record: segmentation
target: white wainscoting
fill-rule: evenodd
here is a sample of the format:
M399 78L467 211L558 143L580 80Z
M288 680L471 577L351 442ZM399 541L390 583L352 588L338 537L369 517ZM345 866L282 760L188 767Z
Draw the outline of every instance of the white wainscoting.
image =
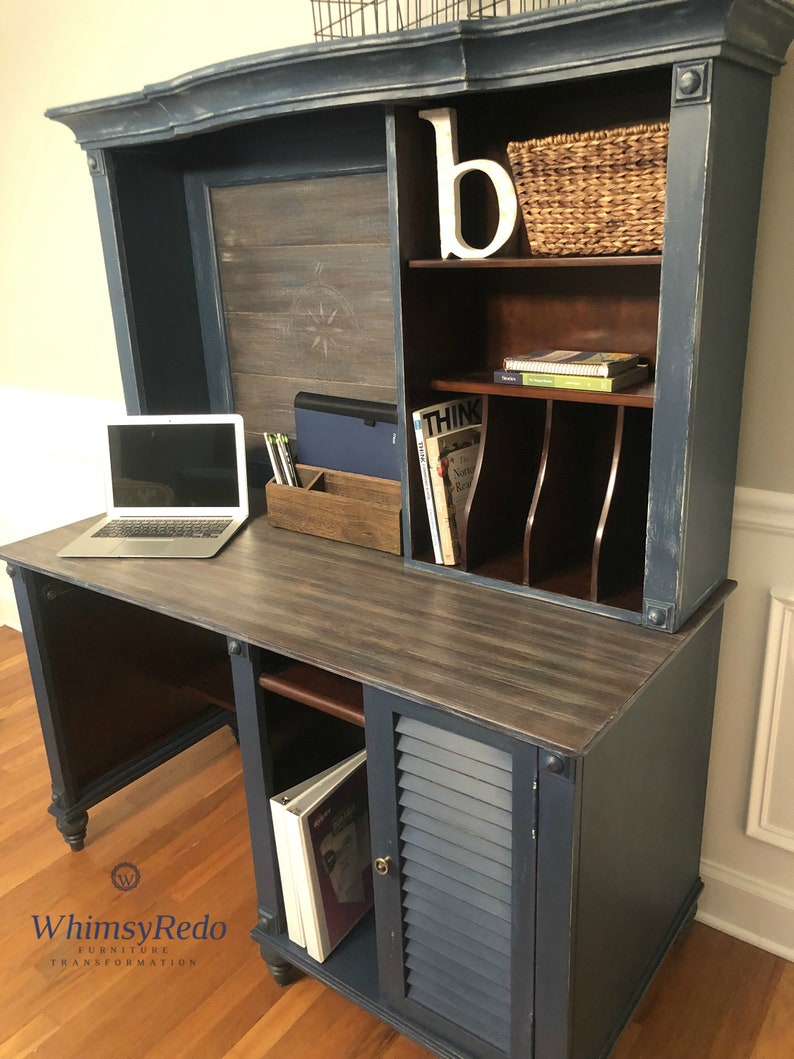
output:
M794 961L794 669L794 495L739 488L736 494L729 575L739 584L726 606L714 724L701 872L705 885L697 916L704 922Z
M771 591L771 606L759 710L747 822L746 834L794 852L794 714L794 587L789 591L778 589Z
M105 422L126 412L123 402L0 387L0 542L8 543L102 511L104 500L100 454L103 450L102 428ZM11 582L0 564L0 623L20 628Z

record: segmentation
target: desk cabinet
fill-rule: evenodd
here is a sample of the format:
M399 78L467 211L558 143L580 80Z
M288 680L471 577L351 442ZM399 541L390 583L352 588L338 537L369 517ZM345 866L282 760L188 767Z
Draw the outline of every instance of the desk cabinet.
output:
M241 644L233 660L244 767L258 880L260 921L253 933L278 980L289 980L293 965L315 975L442 1056L493 1059L499 1056L590 1059L607 1054L640 994L682 926L694 915L699 891L699 850L721 615L719 606L636 694L629 707L578 753L526 739L489 721L489 703L483 700L476 721L369 686L362 687L364 730L367 751L372 851L376 863L374 912L320 964L287 938L267 799L294 780L301 754L294 745L283 749L284 730L295 721L255 676L263 666L278 669L284 660ZM352 751L359 745L355 733L333 735L326 723L322 745ZM357 696L357 681L342 682Z

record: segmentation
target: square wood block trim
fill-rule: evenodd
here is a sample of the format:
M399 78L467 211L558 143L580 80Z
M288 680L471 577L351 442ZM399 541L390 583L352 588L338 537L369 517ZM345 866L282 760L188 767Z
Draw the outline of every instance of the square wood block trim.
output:
M273 478L266 484L267 514L272 525L317 536L371 548L397 555L401 554L401 487L399 482L390 480L299 464L297 468L302 487L279 485Z

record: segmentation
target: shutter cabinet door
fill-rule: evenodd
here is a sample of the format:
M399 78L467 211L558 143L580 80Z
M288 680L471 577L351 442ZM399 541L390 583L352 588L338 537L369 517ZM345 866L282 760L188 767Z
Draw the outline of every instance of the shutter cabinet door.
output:
M376 860L375 898L381 988L384 1002L451 1045L450 1054L476 1057L531 1056L534 964L536 747L517 743L475 725L368 688L365 700L373 856Z

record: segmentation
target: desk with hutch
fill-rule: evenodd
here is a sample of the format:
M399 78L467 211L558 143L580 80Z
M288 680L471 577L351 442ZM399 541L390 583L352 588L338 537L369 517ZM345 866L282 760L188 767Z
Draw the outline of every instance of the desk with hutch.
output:
M711 1L581 3L532 15L300 48L219 65L133 95L49 112L72 128L87 152L98 204L128 411L242 410L256 467L261 417L287 417L291 396L308 381L343 395L397 400L401 424L404 558L274 528L261 514L213 561L56 559L72 526L3 549L16 589L53 780L53 814L69 844L82 848L89 807L233 717L239 730L257 886L256 940L278 980L305 969L444 1057L589 1058L606 1055L663 955L694 910L728 544L752 265L770 85L791 38L794 14L787 3ZM439 261L432 131L417 115L429 102L457 109L463 157L501 157L506 141L558 131L670 119L664 249L657 259L532 259L522 233L498 255L478 264ZM268 808L269 795L367 742L373 855L381 860L374 912L320 965L287 939ZM467 556L461 567L440 569L429 560L421 486L405 414L446 394L477 389L486 399L483 454L469 514ZM656 363L654 386L596 400L510 394L481 379L520 344L574 346L595 328L610 348L635 348ZM345 355L327 338L321 364L299 325L320 297L348 311ZM486 194L475 186L464 204L468 216L490 212Z

